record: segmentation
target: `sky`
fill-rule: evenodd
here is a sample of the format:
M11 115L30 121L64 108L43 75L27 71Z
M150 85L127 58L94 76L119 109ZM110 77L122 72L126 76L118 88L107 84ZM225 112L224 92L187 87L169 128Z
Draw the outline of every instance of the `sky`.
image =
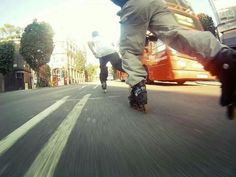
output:
M120 8L115 5L109 0L40 0L0 0L1 2L0 10L1 14L0 19L0 28L5 24L10 24L24 28L29 24L32 23L33 19L37 18L38 21L45 21L51 25L55 33L55 39L58 40L69 38L77 41L81 44L85 44L90 38L92 30L97 30L104 35L113 42L118 42L119 38L119 18L116 14ZM191 3L196 13L205 13L214 18L211 7L210 6L208 0L189 0ZM224 0L212 0L217 1L220 6L231 3L235 3L235 0L227 0L226 4Z
M88 40L92 31L97 30L107 35L107 37L112 38L112 40L117 40L119 37L119 18L116 14L120 7L115 6L110 0L44 0L1 0L0 13L1 11L0 22L0 27L8 23L17 26L24 27L31 23L36 18L40 21L45 21L49 23L53 28L58 38L62 36L68 36L83 41ZM189 0L193 7L196 13L205 13L213 17L214 21L214 16L211 8L209 4L208 0ZM227 4L224 0L213 0L219 7L223 7L227 5L236 4L236 0L227 0Z
M74 38L75 40L84 41L89 38L92 31L95 30L101 31L101 33L107 34L109 38L113 38L118 35L117 29L119 29L119 19L116 13L119 9L108 0L44 0L1 0L0 13L1 11L0 22L0 27L7 23L17 26L24 27L31 23L36 17L40 21L46 21L51 25L55 32L57 38L61 38L65 37Z
M44 0L1 0L0 13L1 11L0 22L0 27L7 23L17 26L23 27L23 28L32 22L35 17L40 21L45 21L49 23L53 28L56 34L56 37L68 36L76 39L74 40L84 41L88 40L92 31L97 30L106 35L113 40L118 40L119 36L119 18L116 14L119 9L120 8L116 6L109 0ZM207 4L208 0L201 0L201 4L198 0L191 0L194 7L197 11L209 11L211 10L208 3Z

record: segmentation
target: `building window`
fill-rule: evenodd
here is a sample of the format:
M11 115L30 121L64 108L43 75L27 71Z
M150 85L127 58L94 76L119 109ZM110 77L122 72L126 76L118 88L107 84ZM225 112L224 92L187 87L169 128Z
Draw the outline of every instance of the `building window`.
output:
M16 78L19 79L23 79L24 77L24 73L22 72L16 72L15 75Z

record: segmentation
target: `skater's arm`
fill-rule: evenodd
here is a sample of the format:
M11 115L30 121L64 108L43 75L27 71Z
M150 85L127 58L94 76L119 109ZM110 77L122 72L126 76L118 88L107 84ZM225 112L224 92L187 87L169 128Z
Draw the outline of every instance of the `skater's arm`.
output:
M94 43L90 41L88 42L88 46L95 57L97 56L97 55L94 49Z

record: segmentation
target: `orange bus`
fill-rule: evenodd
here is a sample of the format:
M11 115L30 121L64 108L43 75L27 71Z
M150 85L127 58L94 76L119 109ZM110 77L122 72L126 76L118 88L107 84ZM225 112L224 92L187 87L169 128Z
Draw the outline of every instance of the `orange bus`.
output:
M155 81L162 81L175 82L179 84L183 84L187 81L204 81L215 80L215 77L211 76L209 72L205 71L202 65L198 62L197 62L196 58L180 53L168 46L158 39L151 33L147 31L146 39L146 43L144 51L141 60L147 72L147 83L151 84ZM168 8L170 9L179 25L187 29L194 30L203 30L200 22L198 18L191 10L179 5L172 3L168 3ZM123 81L126 79L127 75L118 71L117 74L117 78Z

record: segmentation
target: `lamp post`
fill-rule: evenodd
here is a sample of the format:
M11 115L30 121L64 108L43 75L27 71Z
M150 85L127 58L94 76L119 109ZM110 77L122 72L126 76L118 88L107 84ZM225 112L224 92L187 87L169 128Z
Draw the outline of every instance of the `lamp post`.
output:
M217 23L217 27L220 23L220 18L215 5L214 1L217 1L215 0L208 0L209 3L211 7Z
M215 6L215 1L218 1L216 0L208 0L209 3L211 7L213 13L215 17L216 21L217 25L216 23L216 28L217 38L221 41L219 29L219 26L222 25L221 22L219 15L217 11L216 4Z

